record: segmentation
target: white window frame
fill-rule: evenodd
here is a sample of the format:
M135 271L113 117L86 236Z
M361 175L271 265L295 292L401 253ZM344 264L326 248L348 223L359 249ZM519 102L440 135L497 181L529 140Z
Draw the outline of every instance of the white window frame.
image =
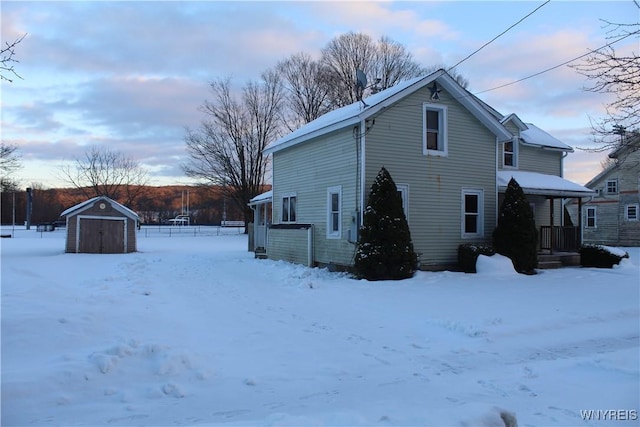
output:
M608 194L618 194L618 180L616 179L610 179L612 180L607 180L605 184L605 193ZM615 191L610 191L612 189ZM609 185L612 184L611 186Z
M584 224L585 228L593 229L597 228L597 211L595 206L587 206L585 209L585 219ZM589 219L590 217L589 212L593 212L592 219L593 217L593 224L591 227L589 224Z
M423 154L426 155L439 156L444 157L448 155L448 148L447 125L448 121L447 116L447 106L429 103L424 103L422 112L423 122ZM438 123L439 127L438 132L438 150L427 149L427 111L438 111Z
M519 138L516 136L514 136L511 141L512 147L512 151L508 152L505 149L507 141L502 144L503 158L503 168L518 169L518 152ZM511 153L512 159L512 164L507 166L506 161L506 155Z
M281 208L280 217L282 223L296 223L298 215L297 214L297 193L293 192L283 193L281 200ZM291 221L291 198L295 199L294 206L295 206L294 211L294 217ZM288 203L287 218L285 219L284 215L284 211L283 206L284 208L285 199L288 199Z
M463 188L461 192L461 234L462 238L478 238L484 236L484 189L477 189ZM478 212L476 213L477 229L475 233L466 233L466 218L468 214L466 210L466 203L465 196L472 195L477 196L477 204Z
M640 218L639 219L640 213L640 204L628 204L626 205L625 206L625 219L628 221L638 221ZM635 215L631 216L629 214L632 209L634 210L634 214Z
M342 186L332 186L327 189L327 209L326 236L329 239L340 239L342 235ZM332 199L334 195L338 195L338 202L337 211L333 211L333 206ZM334 219L336 214L337 214L337 219L335 219L337 223L337 230L334 230Z
M409 186L410 185L401 183L402 184L396 184L397 191L400 193L402 200L403 208L406 219L409 220L409 202L408 204L409 196Z

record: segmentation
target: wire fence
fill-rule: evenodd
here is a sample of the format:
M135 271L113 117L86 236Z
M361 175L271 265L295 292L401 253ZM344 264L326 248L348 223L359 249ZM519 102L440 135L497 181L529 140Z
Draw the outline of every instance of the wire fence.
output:
M151 225L143 225L136 232L138 238L169 237L188 237L238 235L244 233L244 227L214 226L197 225L187 226ZM62 238L66 236L66 227L45 227L31 226L28 231L24 225L4 225L0 227L0 235L4 238Z
M244 227L209 226L185 226L147 225L145 226L141 226L137 233L138 237L187 237L210 236L233 235L244 234Z

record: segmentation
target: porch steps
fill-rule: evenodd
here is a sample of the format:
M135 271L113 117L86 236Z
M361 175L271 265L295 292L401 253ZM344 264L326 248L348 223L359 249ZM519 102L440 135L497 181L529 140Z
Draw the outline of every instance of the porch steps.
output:
M538 269L550 269L573 266L580 266L580 254L572 252L558 252L560 253L548 254L538 254Z
M554 255L538 255L538 269L552 269L561 268L563 265L560 256Z
M261 247L259 247L255 249L255 258L260 259L267 259L267 256L266 249Z

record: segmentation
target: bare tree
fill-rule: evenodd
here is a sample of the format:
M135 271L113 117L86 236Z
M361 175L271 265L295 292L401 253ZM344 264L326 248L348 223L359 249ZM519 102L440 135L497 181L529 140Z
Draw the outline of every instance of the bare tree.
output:
M321 63L327 70L327 75L331 83L331 94L332 106L336 108L351 104L358 100L355 83L356 68L362 70L367 76L371 76L373 71L373 61L376 55L376 47L370 36L362 33L349 32L331 40L326 47L322 49L322 56Z
M615 95L615 100L606 105L606 116L601 119L592 120L592 131L595 141L599 143L599 147L591 151L609 151L618 147L622 144L629 143L635 144L637 150L638 138L626 137L640 129L640 58L637 51L632 51L627 54L621 54L614 49L613 44L628 38L640 39L640 23L622 24L602 20L609 29L607 38L612 41L606 47L591 52L584 61L571 67L584 76L593 84L584 89L591 92ZM635 8L640 9L640 3L634 1Z
M405 46L393 40L386 36L382 36L377 43L375 51L375 57L372 66L372 76L380 80L372 89L379 90L383 90L393 86L402 81L407 80L425 73L425 69L415 62L411 53L407 50Z
M4 192L7 191L16 191L20 184L10 176L22 167L21 160L19 154L17 153L18 147L15 145L2 142L0 145L0 191Z
M247 205L250 199L263 191L269 158L263 155L264 148L279 136L279 121L283 100L283 88L278 74L272 71L264 73L260 82L250 82L243 87L241 96L237 97L232 94L230 79L219 79L211 82L210 87L213 97L213 101L205 101L201 109L207 116L196 130L187 128L185 140L189 161L182 166L187 176L198 179L208 184L222 187L226 197L244 214L245 226L252 220L252 211Z
M15 54L15 48L19 43L23 41L27 34L25 34L11 42L6 41L0 50L0 80L5 80L9 82L13 82L13 77L23 78L15 71L14 64L19 62L14 58Z
M85 151L83 158L76 158L73 167L66 165L61 168L64 179L72 186L82 191L87 198L102 196L121 201L128 206L132 206L136 200L144 191L145 186L149 183L148 173L134 159L126 157L123 153L98 146L92 146Z
M383 36L376 42L367 34L350 32L337 37L330 41L322 51L322 57L321 62L327 70L327 75L332 87L331 98L333 107L340 107L358 101L358 95L355 84L355 78L356 69L362 70L370 79L372 84L364 91L363 96L391 87L402 81L425 74L425 69L414 60L412 55L403 45Z
M326 73L319 61L314 60L307 53L297 53L277 64L276 70L281 76L285 93L285 100L287 108L283 109L283 124L289 131L293 131L302 125L310 122L330 111L331 107L329 98L330 90Z

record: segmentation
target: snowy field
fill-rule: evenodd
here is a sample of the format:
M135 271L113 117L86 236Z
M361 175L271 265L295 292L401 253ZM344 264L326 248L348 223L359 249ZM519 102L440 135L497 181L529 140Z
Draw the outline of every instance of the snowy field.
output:
M354 280L343 274L255 258L247 249L247 237L231 230L159 234L143 228L138 234L138 253L122 255L64 254L64 229L46 233L18 229L13 238L1 238L2 425L168 426L207 425L252 426L503 426L500 412L514 413L520 426L637 426L639 411L640 248L628 249L631 256L614 269L571 268L544 271L534 276L517 275L496 258L481 257L478 274L419 272L414 278L399 282L370 282Z

